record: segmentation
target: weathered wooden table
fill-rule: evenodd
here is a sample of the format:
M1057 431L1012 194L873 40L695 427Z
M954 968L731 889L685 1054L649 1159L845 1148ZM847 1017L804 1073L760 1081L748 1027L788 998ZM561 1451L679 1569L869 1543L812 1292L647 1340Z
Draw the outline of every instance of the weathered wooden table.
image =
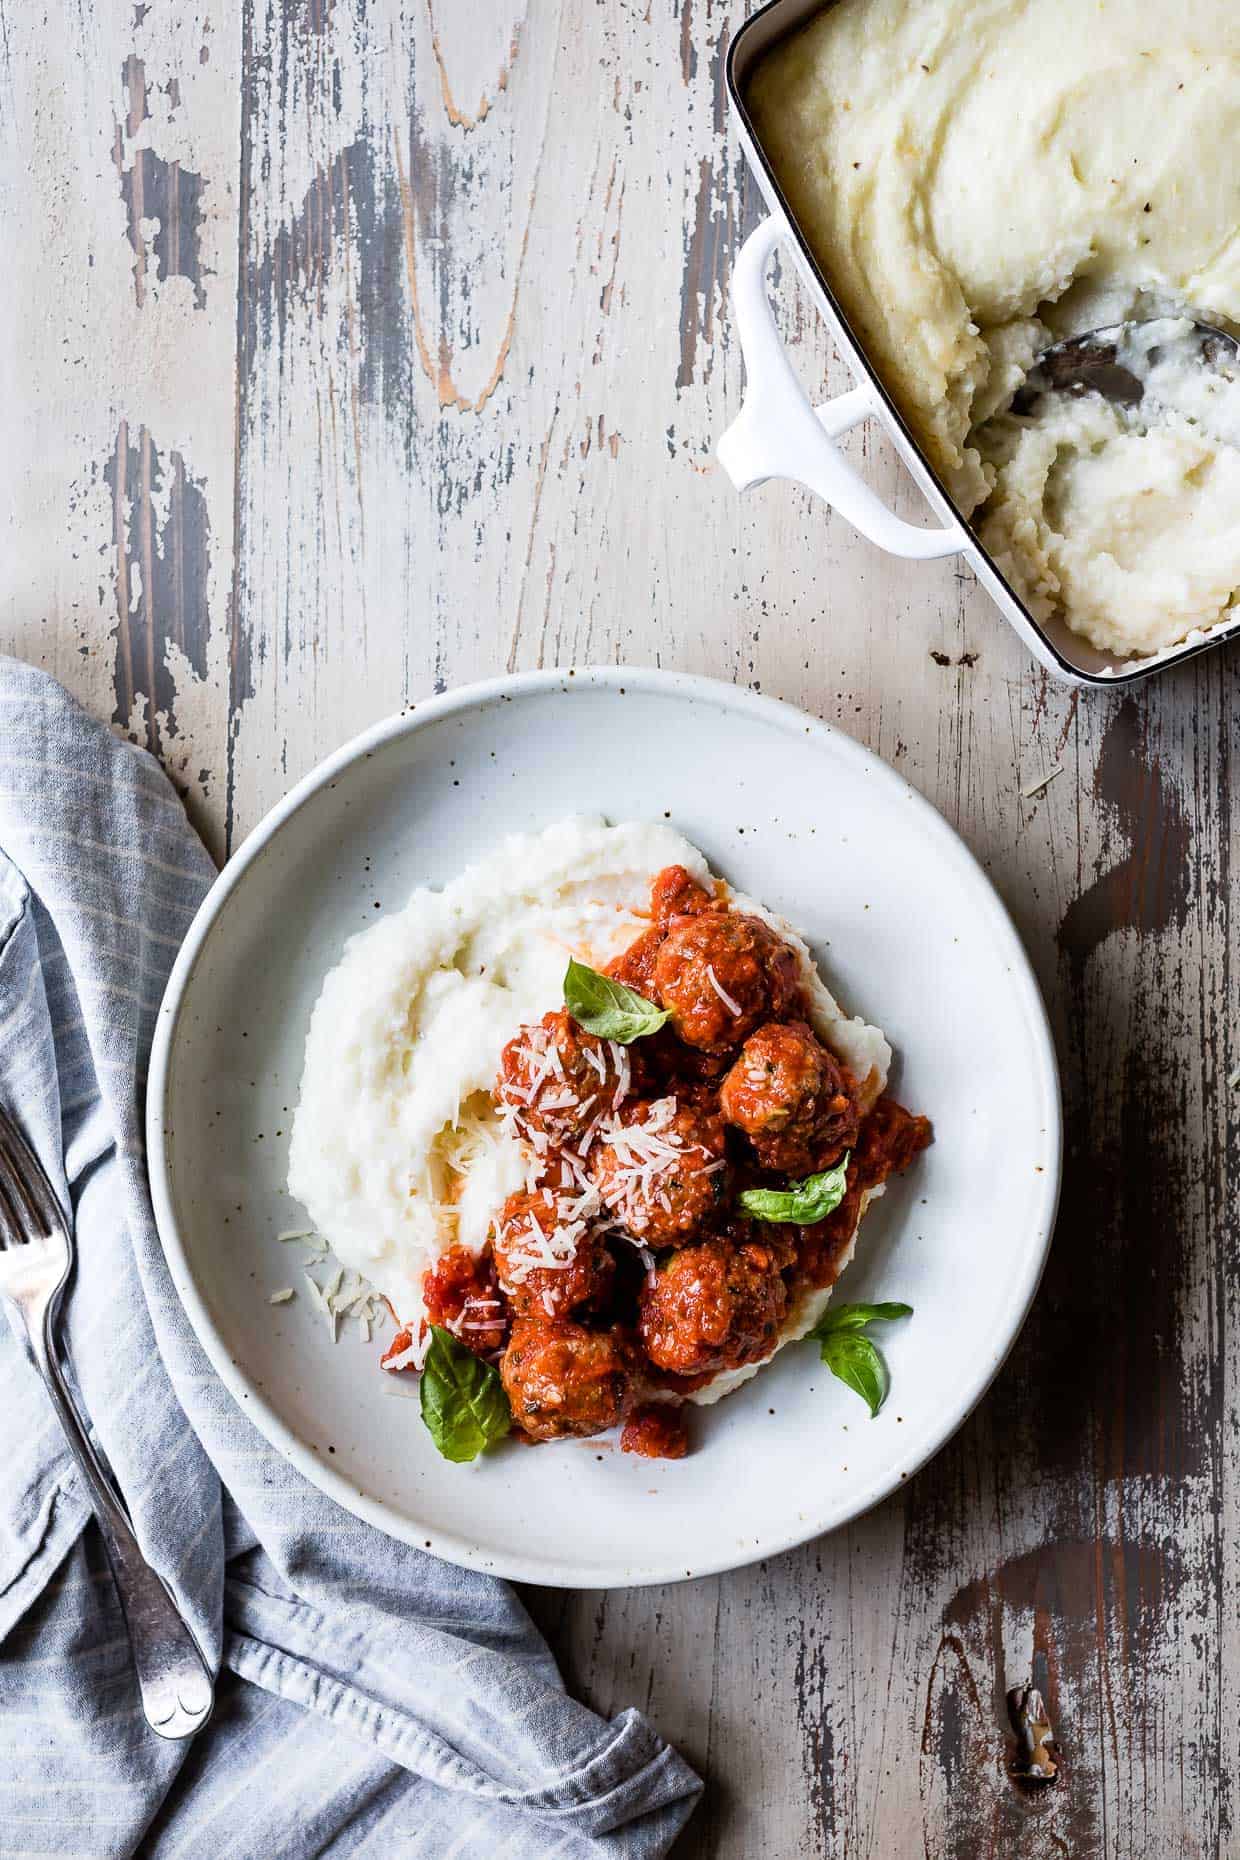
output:
M221 856L300 773L358 728L434 690L506 668L596 660L650 661L762 687L833 721L891 760L961 828L1019 921L1052 1007L1064 1070L1068 1143L1063 1216L1043 1292L1017 1351L979 1412L930 1468L864 1522L768 1565L663 1591L531 1596L575 1687L605 1712L635 1701L706 1770L711 1790L680 1850L690 1856L1222 1856L1236 1847L1238 1492L1236 1337L1236 936L1230 905L1238 656L1220 651L1127 696L1072 696L1048 683L961 570L891 564L787 486L736 498L711 457L742 386L725 303L730 261L759 208L726 120L720 56L739 11L713 0L138 0L54 10L0 0L0 132L4 139L4 407L0 637L162 757ZM1009 1781L1005 1687L1032 1676L1045 1692L1064 1758L1061 1780L1031 1795ZM785 317L808 379L844 385L816 320L785 282ZM885 444L860 434L870 477L908 516L918 504Z

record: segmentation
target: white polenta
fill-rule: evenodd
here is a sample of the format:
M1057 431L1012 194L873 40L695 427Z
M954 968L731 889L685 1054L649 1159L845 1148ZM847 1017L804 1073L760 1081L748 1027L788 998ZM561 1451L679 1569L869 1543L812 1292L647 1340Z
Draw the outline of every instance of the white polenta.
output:
M1047 396L1044 415L1016 424L1005 411L1036 354L1060 338L1128 318L1188 312L1240 332L1240 7L1232 0L840 0L762 61L750 92L762 141L847 315L963 513L977 512L982 538L1040 618L1057 613L1098 646L1120 655L1152 652L1230 617L1240 585L1240 456L1227 425L1177 411L1148 420L1120 415L1103 403Z
M664 866L681 864L707 886L712 878L702 854L668 826L635 822L613 826L593 817L568 819L540 833L510 838L440 891L419 888L404 909L353 937L326 980L312 1016L290 1148L289 1187L340 1261L361 1273L389 1299L403 1325L422 1317L421 1277L449 1245L460 1243L477 1252L506 1196L523 1185L527 1167L519 1141L493 1111L490 1094L503 1048L521 1026L562 1005L562 979L569 955L601 968L645 930L651 880ZM739 894L730 902L768 920L797 952L818 1033L863 1084L864 1101L871 1104L886 1082L891 1050L879 1030L846 1018L817 975L808 949L790 926Z

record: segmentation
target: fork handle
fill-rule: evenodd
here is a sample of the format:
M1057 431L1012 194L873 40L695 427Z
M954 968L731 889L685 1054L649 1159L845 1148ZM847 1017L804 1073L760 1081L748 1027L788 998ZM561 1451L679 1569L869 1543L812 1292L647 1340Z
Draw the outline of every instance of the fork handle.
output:
M31 1338L40 1370L64 1432L85 1481L101 1530L129 1635L145 1715L153 1731L168 1739L189 1738L205 1724L214 1705L211 1673L190 1630L165 1584L142 1554L126 1514L80 1420L44 1326Z

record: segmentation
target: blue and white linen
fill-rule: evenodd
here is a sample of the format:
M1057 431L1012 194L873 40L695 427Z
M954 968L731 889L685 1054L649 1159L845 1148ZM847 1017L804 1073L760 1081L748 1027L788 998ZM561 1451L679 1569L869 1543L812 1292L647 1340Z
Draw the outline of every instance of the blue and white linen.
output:
M0 1099L16 1113L75 1215L79 1256L61 1334L94 1436L116 1475L144 1550L172 1587L221 1678L214 1721L190 1746L163 1743L144 1723L123 1624L96 1526L44 1392L13 1331L0 1323L0 1859L297 1860L382 1855L384 1860L659 1860L689 1815L701 1784L635 1709L606 1722L567 1696L547 1648L508 1585L437 1561L355 1520L295 1473L250 1425L209 1367L173 1290L152 1219L142 1140L145 1071L156 1013L174 955L214 875L212 866L158 764L88 717L50 677L0 659Z

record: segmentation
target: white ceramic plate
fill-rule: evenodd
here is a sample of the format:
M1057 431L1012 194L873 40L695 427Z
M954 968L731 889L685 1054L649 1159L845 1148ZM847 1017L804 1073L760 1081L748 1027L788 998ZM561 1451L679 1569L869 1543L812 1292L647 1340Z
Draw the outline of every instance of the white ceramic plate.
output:
M893 772L853 741L790 707L720 684L651 671L608 669L513 677L446 695L358 737L297 786L253 833L209 894L177 959L161 1014L149 1076L148 1137L156 1213L176 1287L217 1371L263 1432L309 1478L361 1518L451 1560L533 1582L591 1587L648 1583L719 1571L776 1553L853 1518L892 1491L947 1440L986 1389L1014 1340L1039 1281L1055 1213L1060 1169L1060 1111L1054 1054L1039 993L1017 936L989 881L941 817ZM842 1003L884 1027L895 1049L894 1092L935 1121L936 1144L869 1214L842 1297L907 1299L916 1316L884 1332L893 1390L878 1419L822 1368L813 1345L792 1346L738 1394L693 1417L697 1448L683 1462L649 1462L596 1442L504 1446L468 1468L438 1458L413 1400L399 1399L354 1329L335 1345L306 1297L271 1308L268 1293L298 1280L299 1251L276 1238L305 1219L285 1189L288 1132L310 1009L348 934L403 903L416 884L441 884L508 832L541 826L574 811L672 820L728 880L785 915L806 934Z

